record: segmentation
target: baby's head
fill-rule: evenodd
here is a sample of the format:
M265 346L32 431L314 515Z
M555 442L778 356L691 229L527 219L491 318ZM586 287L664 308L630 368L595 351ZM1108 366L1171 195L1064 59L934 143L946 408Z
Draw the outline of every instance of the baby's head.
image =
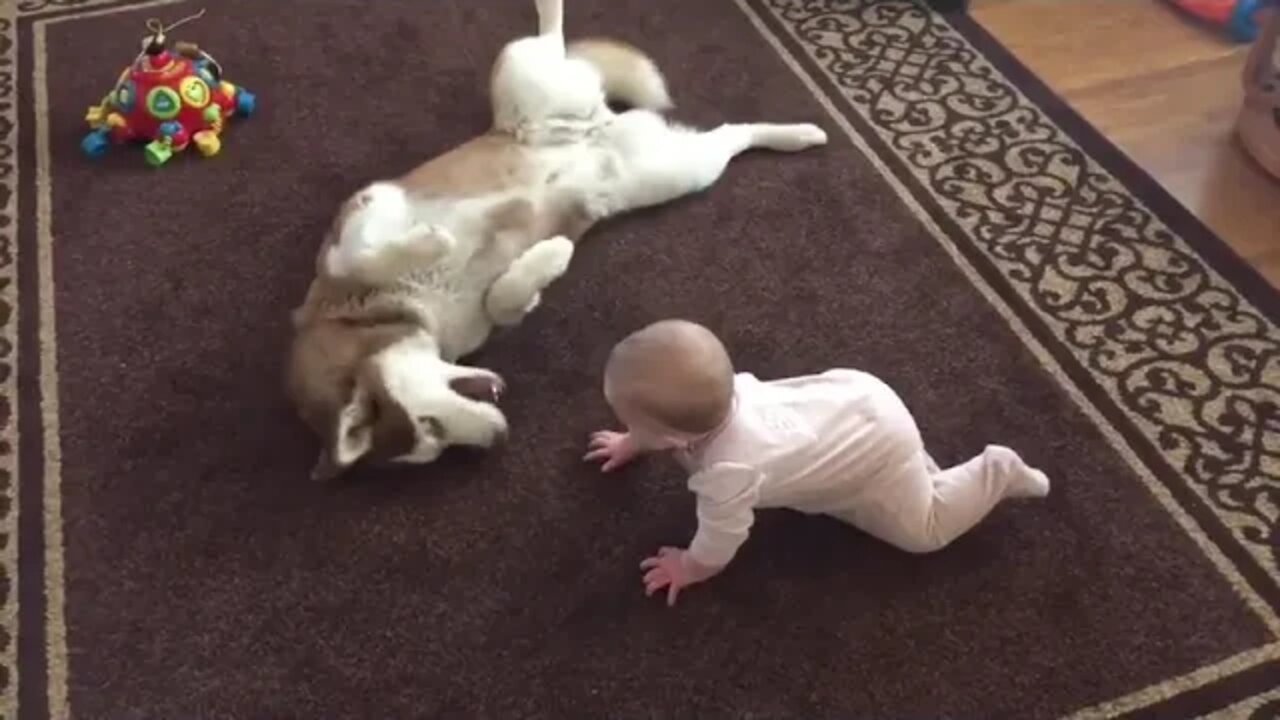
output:
M691 440L716 430L727 418L733 406L734 368L725 348L715 335L703 326L683 320L662 320L632 333L614 347L605 366L604 391L607 400L620 420L633 432L674 443Z

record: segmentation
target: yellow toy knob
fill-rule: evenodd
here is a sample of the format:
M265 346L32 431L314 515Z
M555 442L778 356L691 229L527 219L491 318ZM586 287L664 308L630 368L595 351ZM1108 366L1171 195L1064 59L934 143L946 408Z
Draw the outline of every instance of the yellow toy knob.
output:
M207 130L198 132L194 135L193 140L197 148L202 155L206 157L210 157L215 155L220 151L221 143L217 134Z

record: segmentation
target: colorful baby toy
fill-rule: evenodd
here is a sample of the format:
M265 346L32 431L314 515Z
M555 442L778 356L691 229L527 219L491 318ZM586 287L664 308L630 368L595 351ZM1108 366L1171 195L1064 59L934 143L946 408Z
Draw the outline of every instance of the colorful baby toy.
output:
M1177 7L1205 21L1225 28L1235 41L1244 43L1251 42L1257 37L1259 26L1258 13L1264 6L1266 0L1169 0Z
M150 166L158 167L193 143L204 157L216 155L221 147L221 132L232 115L249 116L255 109L255 95L222 79L222 67L215 59L192 43L177 42L172 52L167 47L165 32L200 15L196 15L167 27L154 20L147 20L148 35L143 41L143 50L120 76L115 86L102 102L88 110L86 120L92 130L81 142L82 151L91 158L102 157L113 143L146 142L145 159Z

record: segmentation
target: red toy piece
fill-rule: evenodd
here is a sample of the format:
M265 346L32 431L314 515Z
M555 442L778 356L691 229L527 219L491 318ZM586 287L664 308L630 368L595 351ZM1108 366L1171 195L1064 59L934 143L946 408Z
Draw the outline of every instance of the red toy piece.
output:
M154 168L163 165L174 153L183 151L193 142L204 157L217 154L221 148L220 134L231 115L248 116L254 109L257 102L251 93L221 79L221 67L211 56L190 43L176 43L176 52L167 49L162 29L154 28L157 32L145 40L145 50L121 75L116 85L100 104L89 109L85 119L93 130L82 141L82 150L91 157L103 156L111 143L146 142L145 158Z

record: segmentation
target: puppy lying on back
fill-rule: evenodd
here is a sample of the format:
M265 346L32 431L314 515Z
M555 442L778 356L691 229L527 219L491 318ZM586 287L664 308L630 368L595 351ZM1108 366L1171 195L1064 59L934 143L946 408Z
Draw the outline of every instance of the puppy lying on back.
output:
M651 60L630 46L605 40L582 41L566 48L563 33L563 0L537 0L540 34L510 42L500 53L490 76L493 129L395 179L377 182L357 192L340 209L317 257L316 277L292 319L295 332L287 373L287 389L302 418L326 445L312 475L330 479L362 459L408 463L431 463L450 445L491 446L506 436L508 423L496 404L504 384L495 372L458 363L485 342L494 327L515 325L539 304L542 291L567 270L577 240L599 220L634 209L663 203L711 186L736 154L757 147L793 152L826 142L825 132L813 125L733 124L702 132L671 125L658 112L671 106L664 79ZM611 98L634 108L619 115L607 106Z

